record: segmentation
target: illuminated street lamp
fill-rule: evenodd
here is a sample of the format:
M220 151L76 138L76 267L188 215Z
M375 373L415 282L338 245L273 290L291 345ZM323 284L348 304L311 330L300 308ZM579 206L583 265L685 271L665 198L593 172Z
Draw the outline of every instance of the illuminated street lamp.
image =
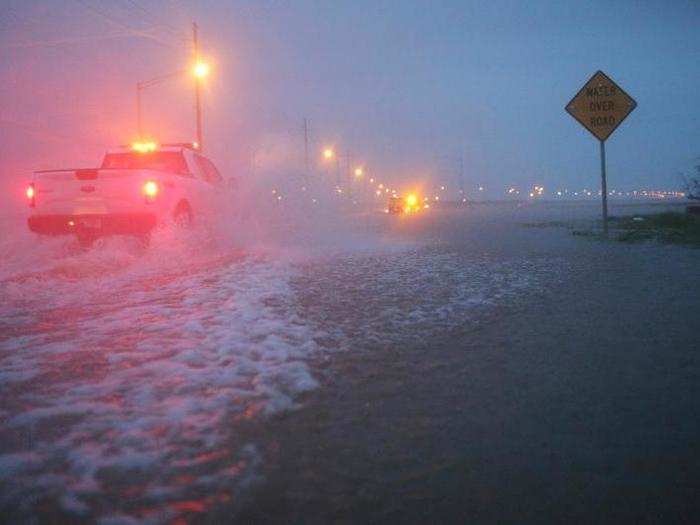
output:
M193 67L192 72L194 76L198 79L202 79L208 76L210 71L210 65L204 62L198 61Z
M203 147L202 116L201 91L201 86L203 79L209 74L209 65L202 61L201 59L198 35L198 25L194 22L192 23L193 37L193 47L194 61L193 74L195 78L195 101L197 142L201 151Z
M201 150L203 141L202 137L203 133L202 128L202 115L201 92L201 84L204 78L208 76L209 72L209 65L206 63L201 61L197 55L196 58L196 62L193 70L193 74L195 78L195 89L196 123L197 141ZM198 53L198 49L194 52Z
M354 171L355 176L359 178L363 176L364 175L364 171L362 167L356 167Z
M329 163L335 159L335 169L336 187L340 188L341 181L340 170L340 154L337 153L333 147L326 147L323 151L323 160ZM337 193L342 193L341 191Z
M202 142L202 116L200 91L201 87L201 81L209 75L210 71L210 66L206 63L198 60L190 70L186 69L180 69L170 73L152 78L145 81L136 82L137 124L137 130L139 139L143 137L142 108L142 92L147 88L157 85L184 74L191 72L195 80L196 102L196 116L197 138L196 142L197 148L201 150Z

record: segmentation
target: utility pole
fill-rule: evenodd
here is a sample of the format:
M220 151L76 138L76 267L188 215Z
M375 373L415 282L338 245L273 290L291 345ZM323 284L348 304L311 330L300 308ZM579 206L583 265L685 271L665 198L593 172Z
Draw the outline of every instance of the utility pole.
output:
M341 186L341 172L340 159L340 155L337 151L335 156L336 164L336 185L339 189Z
M202 126L201 88L201 79L195 77L195 99L196 121L196 132L198 147L200 151L203 151ZM199 55L198 27L196 22L192 22L193 38L193 47L195 60L195 64L199 63L200 53Z
M305 175L308 176L309 168L308 140L308 119L304 117L303 121L304 135L304 157Z
M353 180L353 176L352 172L351 161L352 157L349 152L346 159L346 175L347 183L346 181L347 186L348 198L352 198L354 193Z
M303 120L304 142L304 162L303 183L304 191L309 190L309 162L308 139L308 120L305 116Z
M143 89L142 82L137 82L136 87L136 106L137 128L137 135L139 140L143 139L142 118L141 90Z
M459 183L460 201L465 198L464 187L464 156L460 154L459 161Z
M341 187L346 183L348 194L351 190L352 181L351 168L351 164L352 154L348 151L345 153L336 152L336 168L337 172L336 177L337 186ZM345 174L343 175L343 171L341 165L341 158L345 160Z

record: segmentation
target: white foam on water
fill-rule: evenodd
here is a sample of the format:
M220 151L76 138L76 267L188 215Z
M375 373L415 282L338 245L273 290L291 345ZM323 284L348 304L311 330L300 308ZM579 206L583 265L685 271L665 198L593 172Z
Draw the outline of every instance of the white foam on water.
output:
M521 294L556 284L561 275L562 261L532 258L496 259L485 254L465 254L446 251L438 247L406 247L400 252L386 251L348 255L330 258L322 267L313 262L307 272L313 278L301 278L297 284L300 292L314 298L306 300L310 317L321 319L322 328L334 333L326 335L335 341L334 347L346 349L356 345L359 339L366 343L395 344L418 337L429 337L444 330L462 326L472 321L476 312L498 305L507 304Z
M159 522L190 510L200 512L255 480L263 457L255 444L237 436L236 429L265 416L297 407L299 395L318 387L307 361L317 350L314 331L297 315L290 280L298 270L285 258L273 253L208 250L186 238L180 242L164 233L146 252L126 239L108 239L86 253L75 249L68 240L51 246L51 259L31 268L7 268L0 283L2 331L0 338L0 392L3 420L0 430L5 445L0 456L0 503L29 517L40 498L53 497L65 512L116 523L134 519ZM122 508L124 484L139 486L137 504L125 515Z
M241 219L237 235L221 235L216 228L179 232L169 229L157 231L148 250L129 238L103 239L91 250L82 252L72 238L30 242L20 236L0 244L7 256L0 277L0 504L30 518L42 498L51 497L64 512L104 523L163 522L189 512L204 512L218 503L226 503L258 478L265 452L243 430L271 415L298 407L303 394L318 387L309 359L337 349L351 349L355 342L390 342L465 322L474 308L487 307L543 284L545 266L536 261L468 258L392 238L384 231L359 230L347 219L328 212L312 217L297 214L289 220L281 211L277 224L262 224L256 215ZM305 309L298 298L314 296ZM337 345L321 343L333 338Z

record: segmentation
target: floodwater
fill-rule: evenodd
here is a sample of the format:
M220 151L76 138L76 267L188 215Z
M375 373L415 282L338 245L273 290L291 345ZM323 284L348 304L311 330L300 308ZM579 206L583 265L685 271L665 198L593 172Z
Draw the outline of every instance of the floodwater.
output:
M160 231L146 250L124 239L110 239L85 253L63 238L37 242L26 233L5 236L0 282L0 510L9 521L64 520L111 523L188 521L289 523L368 522L692 521L697 514L700 464L700 391L697 332L700 285L700 250L652 244L627 245L572 236L565 227L541 227L541 221L591 222L598 207L479 205L466 210L434 210L412 218L360 213L331 225L298 228L283 219L258 242L220 242L194 232Z

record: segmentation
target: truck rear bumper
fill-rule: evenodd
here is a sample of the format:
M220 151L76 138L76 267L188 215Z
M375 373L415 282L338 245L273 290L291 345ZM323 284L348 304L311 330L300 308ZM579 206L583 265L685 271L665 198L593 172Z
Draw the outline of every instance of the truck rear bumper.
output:
M28 227L33 232L46 235L60 235L76 233L88 233L95 236L126 234L138 235L147 233L155 227L157 219L155 214L147 213L124 213L122 214L91 214L69 215L37 215L28 217Z

